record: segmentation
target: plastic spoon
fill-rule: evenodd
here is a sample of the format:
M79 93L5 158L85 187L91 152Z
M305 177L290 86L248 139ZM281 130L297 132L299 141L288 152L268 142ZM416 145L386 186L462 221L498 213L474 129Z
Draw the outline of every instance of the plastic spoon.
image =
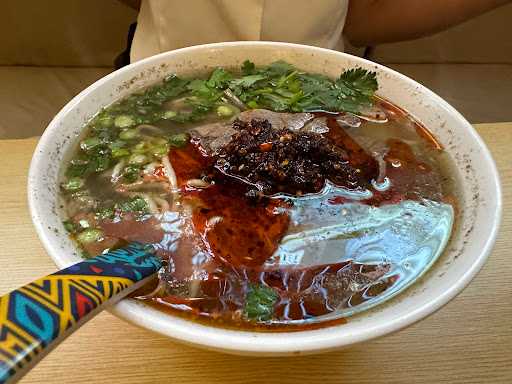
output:
M124 297L150 280L162 265L160 259L153 254L153 248L134 243L124 248L115 250L81 262L39 279L0 297L0 384L16 382L44 356L69 335L103 309Z

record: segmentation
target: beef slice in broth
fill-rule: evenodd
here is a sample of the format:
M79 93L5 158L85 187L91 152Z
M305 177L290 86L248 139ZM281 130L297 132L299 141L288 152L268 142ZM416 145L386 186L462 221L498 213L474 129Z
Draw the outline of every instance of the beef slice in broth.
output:
M268 121L274 130L288 129L292 131L298 131L304 128L306 124L314 119L314 115L310 113L280 113L262 109L255 109L242 112L237 116L237 120L247 123L253 120L264 120ZM236 129L233 126L230 120L225 122L217 122L204 125L193 128L190 132L191 136L200 142L200 144L209 154L213 154L226 145L231 139L232 135L236 133Z

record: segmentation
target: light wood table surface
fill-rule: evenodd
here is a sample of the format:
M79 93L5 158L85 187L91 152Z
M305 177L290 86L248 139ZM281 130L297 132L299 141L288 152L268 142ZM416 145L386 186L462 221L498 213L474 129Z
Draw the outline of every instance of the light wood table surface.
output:
M293 383L512 383L512 123L478 125L477 129L489 146L498 164L502 179L504 194L504 218L500 235L488 263L464 292L434 315L398 333L342 351L310 356L283 358L241 357L201 350L179 344L169 339L131 325L107 313L100 314L61 344L23 379L22 383ZM56 269L40 243L30 220L27 204L26 183L29 162L37 140L0 141L0 294L8 291Z

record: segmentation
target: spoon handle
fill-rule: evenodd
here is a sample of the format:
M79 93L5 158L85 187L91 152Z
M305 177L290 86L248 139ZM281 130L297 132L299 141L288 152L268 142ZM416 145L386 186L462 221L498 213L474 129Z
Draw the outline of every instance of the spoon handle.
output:
M17 381L38 361L55 346L106 306L120 299L150 280L161 266L160 259L153 254L153 249L134 243L126 247L109 252L81 262L37 280L0 297L0 384Z

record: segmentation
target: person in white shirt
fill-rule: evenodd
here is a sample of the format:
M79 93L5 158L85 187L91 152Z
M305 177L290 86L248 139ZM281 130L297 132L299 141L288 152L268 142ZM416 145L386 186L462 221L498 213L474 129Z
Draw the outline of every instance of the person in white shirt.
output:
M138 21L130 52L132 62L157 53L187 46L213 42L247 40L283 41L343 50L344 38L355 46L367 46L416 38L438 32L507 3L512 0L314 0L121 0L125 3L139 10Z

